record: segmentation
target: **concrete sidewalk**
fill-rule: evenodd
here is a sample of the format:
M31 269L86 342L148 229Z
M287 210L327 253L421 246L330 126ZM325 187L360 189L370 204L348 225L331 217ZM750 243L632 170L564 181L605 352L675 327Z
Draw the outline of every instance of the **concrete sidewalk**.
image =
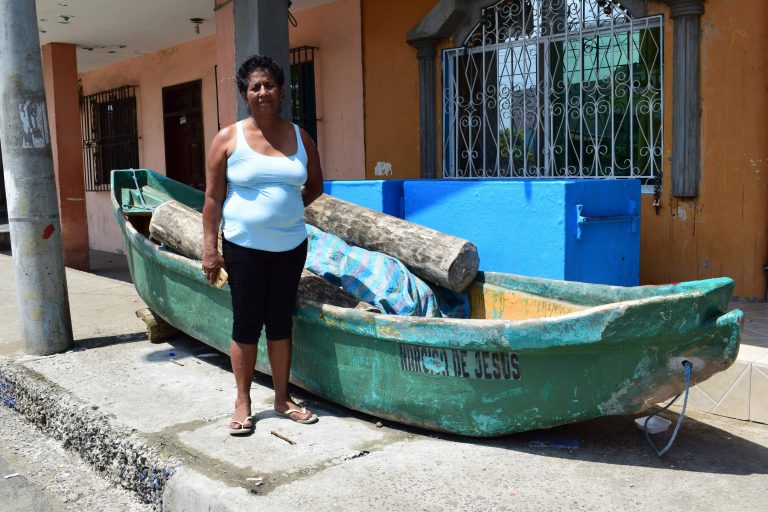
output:
M144 306L131 285L114 268L108 277L67 270L76 347L67 353L45 357L21 355L11 257L0 252L0 398L48 434L58 438L111 478L167 511L324 510L621 510L652 506L666 510L764 510L768 469L768 426L693 411L686 419L672 451L659 460L629 417L605 418L554 429L485 440L469 439L412 429L347 410L294 388L294 397L304 401L322 417L316 425L300 425L273 414L270 378L258 375L252 389L257 423L254 435L244 438L229 437L225 429L234 401L234 383L227 358L183 334L157 345L147 341L143 324L133 313ZM272 431L295 442L291 445Z

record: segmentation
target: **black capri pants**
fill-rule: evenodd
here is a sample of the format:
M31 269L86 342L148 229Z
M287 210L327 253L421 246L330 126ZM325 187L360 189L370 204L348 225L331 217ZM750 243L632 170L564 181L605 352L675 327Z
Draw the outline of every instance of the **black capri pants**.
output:
M248 248L223 240L222 250L229 278L233 310L233 327L232 338L235 342L247 344L257 344L260 337L262 326L266 324L266 336L268 340L290 338L292 331L292 320L299 281L307 256L307 239L290 251L274 252Z

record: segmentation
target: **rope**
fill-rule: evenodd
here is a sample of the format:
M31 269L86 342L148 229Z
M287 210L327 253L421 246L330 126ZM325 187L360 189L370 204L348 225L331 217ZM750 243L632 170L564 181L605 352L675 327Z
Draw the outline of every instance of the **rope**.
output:
M681 411L671 437L666 445L662 450L658 450L651 438L647 428L648 423L651 419L670 407L680 396L682 393L676 396L665 406L660 410L646 418L643 427L646 439L659 458L663 456L671 447L678 433L680 427L684 418L688 399L690 383L692 378L693 371L693 367L690 361L684 360L682 364L684 368L684 399Z
M132 170L133 180L136 186L137 194L138 192L138 197L141 203L141 206L146 209L149 209L144 199L141 188L139 185L135 171L136 170Z

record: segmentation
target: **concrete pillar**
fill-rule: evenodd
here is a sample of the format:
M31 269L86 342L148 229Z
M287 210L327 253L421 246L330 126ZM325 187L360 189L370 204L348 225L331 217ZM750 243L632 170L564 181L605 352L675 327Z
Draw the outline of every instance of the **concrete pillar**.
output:
M700 145L700 119L701 115L700 80L700 53L701 35L700 22L704 9L704 0L665 0L670 6L670 17L674 20L673 106L673 142L671 171L672 195L678 197L697 197L701 164Z
M292 119L290 93L290 76L288 22L288 14L289 0L234 0L234 31L235 53L235 70L249 55L260 54L268 56L280 64L285 72L285 92L286 96L283 102L282 114L285 119ZM239 100L237 113L239 119L247 117L249 113L248 108L244 101Z
M420 178L436 178L438 174L437 168L438 164L437 106L439 95L437 88L437 76L436 49L439 42L451 34L466 16L469 2L460 0L440 0L421 21L406 34L407 43L417 50L416 54L419 64L419 90Z
M47 118L35 2L0 2L0 120L0 134L8 209L18 310L21 322L23 351L32 355L48 355L66 350L73 345L71 321L67 291L49 126Z
M218 90L219 120L220 128L228 126L237 121L238 102L242 101L237 92L235 77L236 72L235 49L234 2L221 3L215 7L216 39Z
M75 44L51 43L44 46L42 50L42 59L48 117L51 130L51 146L58 193L64 260L66 266L86 271L90 270L88 229L83 171L82 146L77 75L76 48Z
M419 63L419 91L420 177L424 179L433 179L437 177L437 115L436 111L437 93L436 48L437 40L429 38L408 42L417 49L417 56Z

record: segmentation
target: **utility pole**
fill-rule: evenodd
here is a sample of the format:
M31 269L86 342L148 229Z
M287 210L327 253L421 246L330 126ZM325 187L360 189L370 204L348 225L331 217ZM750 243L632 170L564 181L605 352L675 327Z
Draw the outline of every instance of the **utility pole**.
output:
M23 351L29 355L46 355L64 351L72 346L73 340L62 248L57 195L45 98L35 0L0 0L0 132L18 309L22 327Z

